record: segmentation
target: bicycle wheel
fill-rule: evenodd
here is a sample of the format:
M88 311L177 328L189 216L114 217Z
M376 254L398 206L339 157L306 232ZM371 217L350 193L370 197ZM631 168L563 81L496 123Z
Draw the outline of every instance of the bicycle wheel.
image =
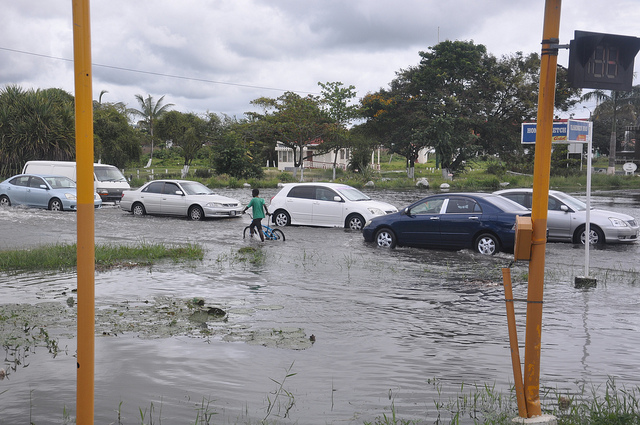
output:
M250 226L246 226L243 231L243 239L244 239L248 236L250 236Z
M271 235L273 240L281 241L285 241L285 236L283 232L281 230L277 229L272 229Z

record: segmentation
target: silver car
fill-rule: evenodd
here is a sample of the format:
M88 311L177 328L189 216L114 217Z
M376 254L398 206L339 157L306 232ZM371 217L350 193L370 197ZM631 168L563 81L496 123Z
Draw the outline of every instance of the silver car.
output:
M238 200L217 194L201 183L187 180L154 180L136 190L124 191L120 203L121 209L132 213L137 216L142 216L146 214L155 215L163 215L184 216L194 220L201 220L207 217L235 217L242 214L243 206Z
M579 200L563 192L550 190L549 196L547 226L548 230L548 241L560 241L585 244L586 210L586 204ZM625 214L591 208L590 214L590 242L594 244L613 243L631 243L637 241L639 227L635 218ZM532 189L521 188L501 190L494 193L508 198L530 209L532 205Z

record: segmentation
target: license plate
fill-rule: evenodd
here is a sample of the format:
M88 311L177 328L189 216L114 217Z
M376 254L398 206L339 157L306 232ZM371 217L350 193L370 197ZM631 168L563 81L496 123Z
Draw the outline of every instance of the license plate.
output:
M236 211L234 210L235 211L231 211L229 214L229 215L234 216L236 215Z

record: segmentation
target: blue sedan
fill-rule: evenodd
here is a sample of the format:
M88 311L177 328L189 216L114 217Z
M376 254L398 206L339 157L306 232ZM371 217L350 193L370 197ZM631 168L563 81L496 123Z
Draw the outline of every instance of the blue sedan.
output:
M513 251L515 235L515 226L516 216L530 216L530 212L514 202L496 195L477 193L453 193L433 195L425 198L396 213L376 217L366 223L362 233L366 242L374 242L381 247L393 248L397 246L408 246L445 249L460 249L471 248L482 254L491 255L501 251Z
M69 210L75 210L77 205L76 186L75 181L63 176L20 174L12 177L0 183L0 206L22 205L33 207L45 208L56 211Z

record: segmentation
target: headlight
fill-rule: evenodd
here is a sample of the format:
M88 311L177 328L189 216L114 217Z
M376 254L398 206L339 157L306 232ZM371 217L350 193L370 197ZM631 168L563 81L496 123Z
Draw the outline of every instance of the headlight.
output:
M625 221L617 218L611 217L609 217L610 222L611 222L614 227L627 227L628 225L629 224Z
M369 212L373 215L384 215L385 213L384 211L378 208L375 208L371 207L367 209L369 210Z
M65 193L65 198L69 200L76 200L77 198L75 194L69 193Z
M223 206L223 204L222 203L214 202L210 202L205 205L205 206L209 208L222 208Z

